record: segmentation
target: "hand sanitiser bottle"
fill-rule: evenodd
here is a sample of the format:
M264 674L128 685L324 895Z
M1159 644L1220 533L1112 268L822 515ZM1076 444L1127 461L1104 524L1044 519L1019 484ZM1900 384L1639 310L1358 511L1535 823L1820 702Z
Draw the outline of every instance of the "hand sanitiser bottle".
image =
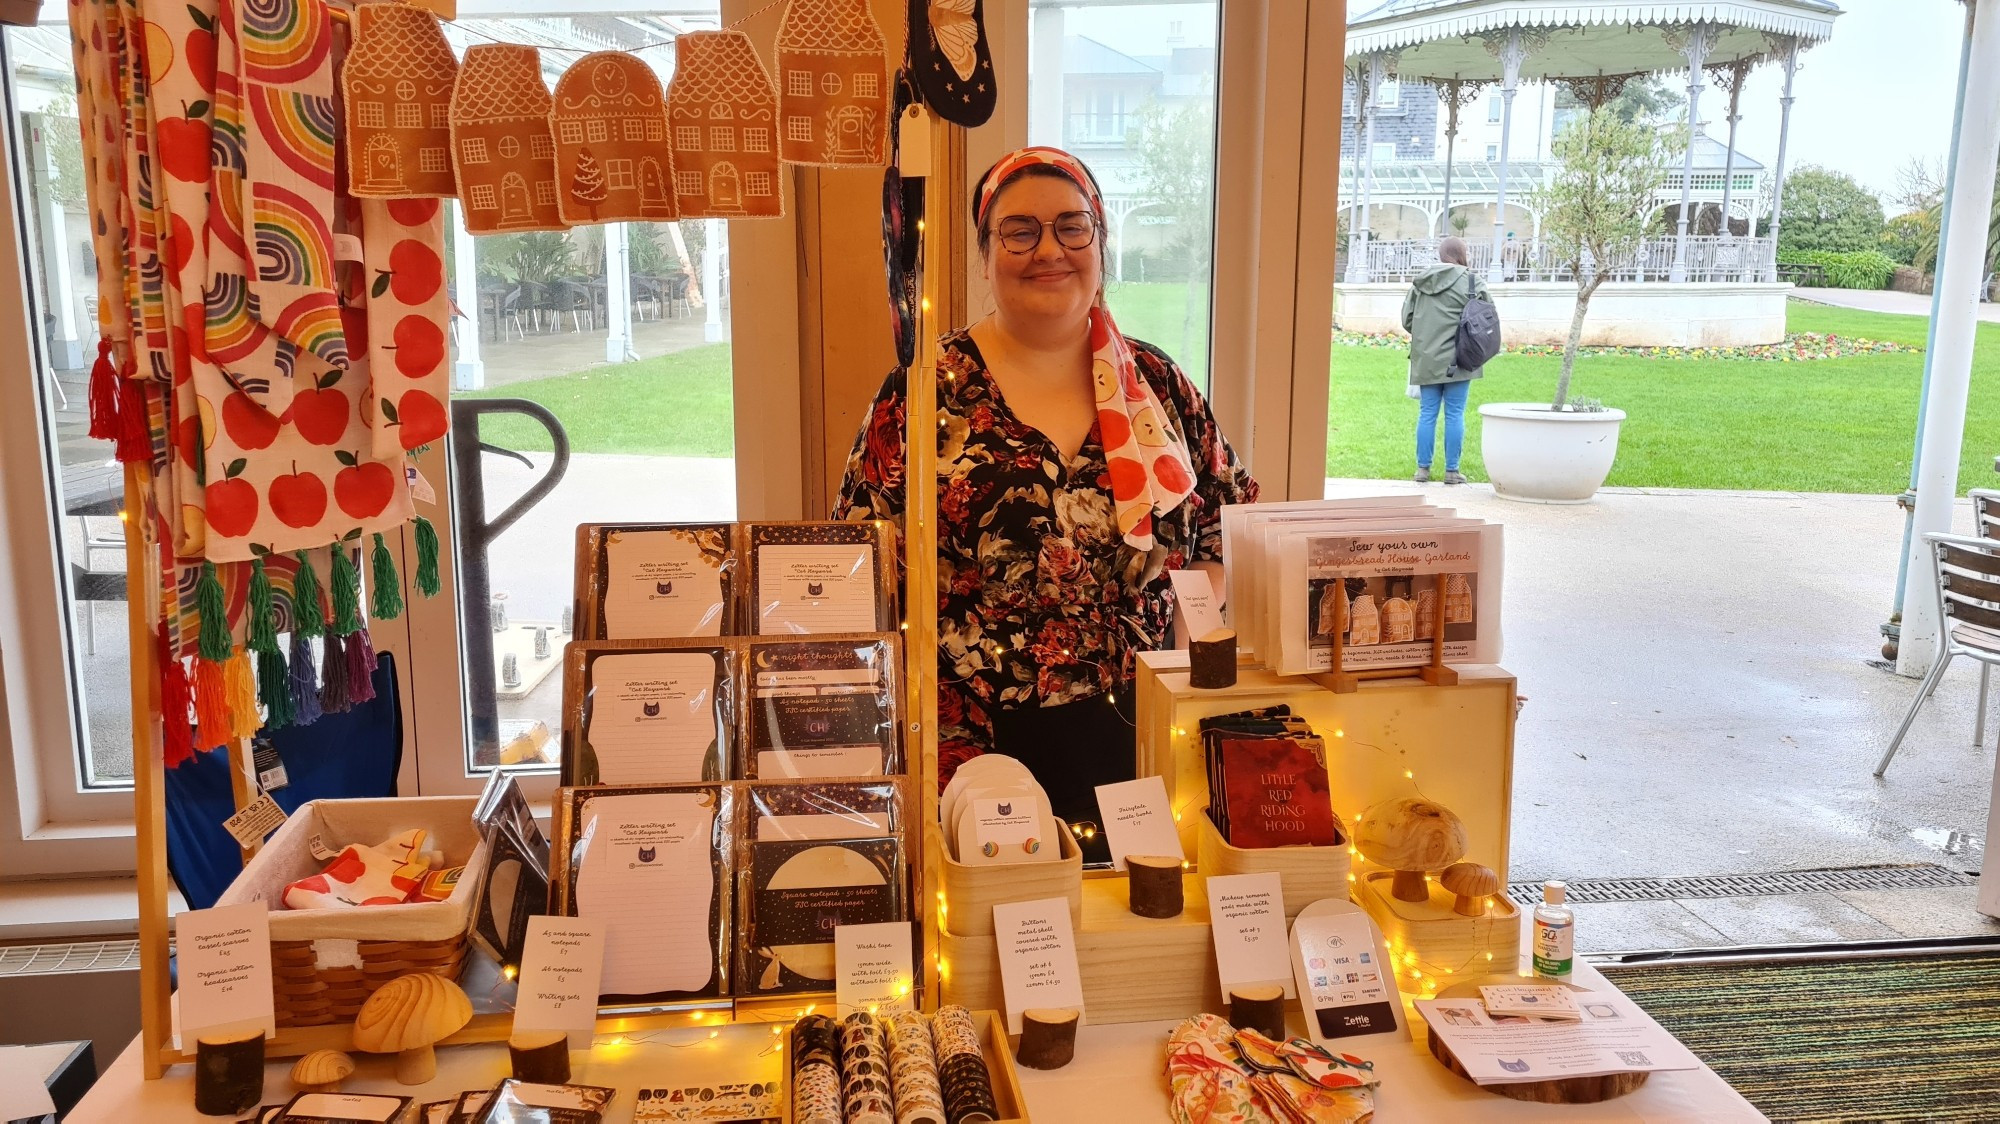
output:
M1563 881L1551 880L1544 883L1543 901L1533 912L1534 929L1533 934L1532 965L1535 976L1567 982L1573 974L1574 952L1574 919L1572 910L1565 905L1566 885Z

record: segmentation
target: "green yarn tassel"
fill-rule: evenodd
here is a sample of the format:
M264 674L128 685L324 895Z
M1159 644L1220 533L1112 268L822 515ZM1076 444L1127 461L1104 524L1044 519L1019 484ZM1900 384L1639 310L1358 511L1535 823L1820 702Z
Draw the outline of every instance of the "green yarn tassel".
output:
M320 636L325 632L325 619L321 586L308 552L303 550L295 553L299 567L294 580L293 602L295 630L299 635L309 638Z
M252 562L252 574L249 586L248 624L246 644L251 651L263 654L278 654L279 650L274 622L273 593L264 560L260 556Z
M415 536L418 561L415 583L419 594L426 598L434 597L441 591L441 579L439 567L440 541L434 526L424 516L418 515L415 519Z
M333 544L333 559L331 571L331 598L334 615L330 630L335 635L348 636L361 629L358 584L358 576L345 541Z
M381 533L373 533L371 619L379 621L392 620L400 616L404 608L399 579L392 556Z
M228 622L224 595L214 562L204 562L197 589L197 606L201 618L198 647L200 657L221 664L229 658L233 646Z
M259 650L257 654L257 674L259 699L265 709L265 724L267 729L279 729L292 725L295 720L295 710L288 683L289 670L284 656L276 650L266 651Z

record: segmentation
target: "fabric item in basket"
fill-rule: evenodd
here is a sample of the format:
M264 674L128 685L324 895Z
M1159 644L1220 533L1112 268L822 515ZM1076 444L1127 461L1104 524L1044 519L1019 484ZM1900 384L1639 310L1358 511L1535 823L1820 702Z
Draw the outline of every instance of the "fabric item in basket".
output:
M448 900L457 887L464 870L463 865L454 867L436 867L426 872L411 891L406 901L411 902L436 902Z
M422 882L429 867L422 853L429 834L421 829L408 829L375 846L350 844L319 874L288 884L283 900L289 909L313 909L406 904Z

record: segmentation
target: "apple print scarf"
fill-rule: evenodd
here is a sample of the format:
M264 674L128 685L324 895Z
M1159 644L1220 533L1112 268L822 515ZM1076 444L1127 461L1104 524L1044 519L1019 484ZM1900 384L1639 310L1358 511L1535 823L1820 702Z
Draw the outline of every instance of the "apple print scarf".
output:
M1131 347L1101 300L1091 309L1089 328L1098 428L1107 463L1117 525L1126 543L1138 552L1153 550L1153 515L1173 511L1193 490L1195 483L1191 459L1183 439L1169 427L1157 398L1139 375ZM1101 233L1104 228L1104 208L1092 175L1078 159L1055 147L1036 146L1019 149L1001 158L982 176L976 189L975 222L983 227L1001 187L1019 170L1036 165L1054 168L1075 184L1088 200Z

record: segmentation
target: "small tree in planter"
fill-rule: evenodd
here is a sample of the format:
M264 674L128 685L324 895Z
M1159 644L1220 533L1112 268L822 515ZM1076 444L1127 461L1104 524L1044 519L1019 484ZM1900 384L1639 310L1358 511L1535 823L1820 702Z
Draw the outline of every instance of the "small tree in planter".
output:
M1609 265L1633 253L1644 239L1655 193L1665 183L1673 150L1652 123L1623 121L1610 107L1603 107L1575 121L1556 138L1551 149L1558 168L1552 178L1534 193L1534 203L1542 215L1541 240L1553 260L1568 264L1576 281L1577 297L1552 409L1564 410L1590 300L1607 277Z

